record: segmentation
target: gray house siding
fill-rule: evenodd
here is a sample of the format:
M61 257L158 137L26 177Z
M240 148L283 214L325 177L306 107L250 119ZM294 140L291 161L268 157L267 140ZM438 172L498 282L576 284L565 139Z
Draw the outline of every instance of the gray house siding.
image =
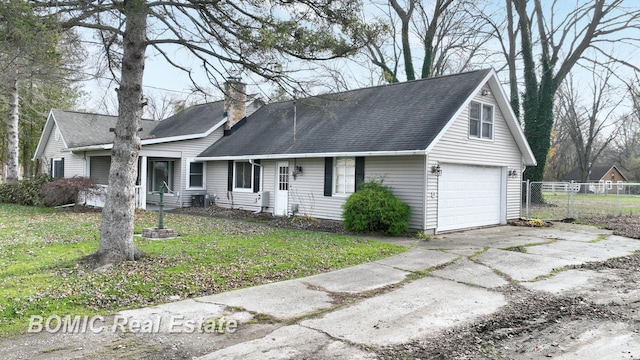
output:
M520 213L520 199L521 171L523 158L506 123L503 115L492 96L483 96L479 94L474 97L474 101L494 105L494 132L493 141L469 138L469 116L468 107L464 108L460 115L437 143L429 154L428 169L439 163L449 163L501 167L505 169L505 174L508 169L517 169L517 176L506 178L506 219L518 218ZM435 229L437 225L438 209L437 200L427 202L427 229ZM427 181L427 194L438 194L438 178L429 171Z
M262 168L261 191L269 193L268 207L264 211L272 212L275 205L276 177L275 175L276 171L276 166L277 162L273 160L262 160L261 162ZM290 170L292 165L292 162L290 162ZM290 177L290 180L293 180L293 177ZM290 203L289 208L290 210Z
M324 158L307 158L295 160L295 165L301 166L303 170L302 174L298 175L296 179L290 177L289 200L289 209L293 204L297 204L299 209L298 214L327 219L340 220L342 217L342 205L347 198L343 196L324 196ZM290 160L290 172L293 167L294 161Z
M383 184L392 187L394 195L408 204L411 208L411 213L410 228L415 229L423 229L424 223L424 204L425 198L424 194L425 156L400 156L368 157L365 161L365 179L370 180L383 179Z
M223 129L219 128L206 137L197 139L177 141L155 144L143 145L141 154L151 154L163 152L171 152L175 153L177 157L161 157L149 156L148 160L170 160L174 162L174 173L173 194L168 194L164 199L166 204L180 207L191 206L191 199L192 195L199 195L208 193L206 184L207 172L205 168L205 188L199 189L187 188L188 167L191 160L195 158L202 150L219 139L223 134ZM148 193L147 198L147 202L155 204L159 203L159 195Z
M424 172L425 156L385 156L383 157L365 157L365 180L374 180L383 179L384 184L392 187L395 195L410 205L412 212L410 228L422 229L424 222ZM291 175L295 166L300 166L303 172L294 179L290 174L288 197L288 211L295 207L299 208L297 214L319 218L338 220L342 219L342 207L348 196L324 196L324 158L283 159L288 162ZM255 204L255 194L240 192L227 192L227 176L228 166L226 161L211 161L207 167L207 186L208 192L218 206L238 208L255 211L261 210ZM269 192L269 207L266 211L272 212L275 204L276 180L276 160L265 160L261 162L262 168L262 191Z
M206 192L217 206L225 208L232 208L253 211L257 211L261 210L261 206L257 201L258 193L250 192L228 191L228 161L209 161L206 167L206 180L207 188ZM261 190L264 190L264 180L261 186ZM265 165L262 163L263 167L263 173ZM261 178L265 178L263 174ZM268 189L267 191L272 191Z
M411 208L412 214L410 224L411 228L421 229L423 225L424 191L423 181L424 167L424 156L382 156L378 157L366 157L364 162L365 172L365 181L383 179L384 184L392 187L395 195L407 203ZM296 203L299 209L298 214L327 219L342 220L342 207L348 196L324 196L324 158L305 158L295 160L295 165L302 167L303 171L295 180L290 176L289 199L289 209ZM290 170L292 172L294 161L289 159ZM275 180L275 174L270 178ZM275 189L275 183L271 186Z
M64 143L56 124L52 130L41 158L42 164L42 173L50 173L50 164L53 159L57 159L64 158L64 177L69 178L76 176L85 176L85 162L83 157L64 150Z

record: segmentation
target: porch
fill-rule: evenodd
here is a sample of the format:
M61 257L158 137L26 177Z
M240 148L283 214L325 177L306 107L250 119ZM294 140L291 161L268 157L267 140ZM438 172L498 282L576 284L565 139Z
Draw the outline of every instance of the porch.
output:
M97 184L95 188L80 193L78 199L78 204L80 205L98 208L103 208L105 204L108 191L108 185ZM141 186L135 186L135 208L140 209L148 209L149 206L154 206L146 203L146 194L144 190Z

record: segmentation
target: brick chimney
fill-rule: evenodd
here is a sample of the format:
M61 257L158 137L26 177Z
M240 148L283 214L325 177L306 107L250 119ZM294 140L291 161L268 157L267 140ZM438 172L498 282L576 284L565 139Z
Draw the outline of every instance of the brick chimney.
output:
M230 130L232 127L246 116L246 102L247 98L246 89L246 84L242 82L239 78L230 77L224 84L224 108L227 115L227 121L225 125L225 130Z

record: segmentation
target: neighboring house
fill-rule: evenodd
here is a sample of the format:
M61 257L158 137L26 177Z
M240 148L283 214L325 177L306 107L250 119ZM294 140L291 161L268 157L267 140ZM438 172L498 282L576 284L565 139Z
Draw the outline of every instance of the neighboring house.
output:
M627 182L626 178L615 165L600 165L596 166L592 166L586 182L597 182L604 181L602 182L610 181L614 183L623 182ZM581 172L580 168L576 167L568 174L563 178L564 181L568 181L581 182Z
M236 108L251 112L264 104L260 99L248 99L245 95L238 101L219 101L190 107L162 121L142 120L140 134L142 141L138 164L138 178L136 190L136 206L145 209L147 204L158 204L160 187L166 182L171 191L165 195L164 200L167 206L179 207L190 206L193 195L204 195L206 191L206 163L192 161L198 154L222 137L226 128L231 126L231 122L239 120L246 115L237 113ZM39 141L34 157L40 163L41 171L55 177L64 177L83 176L91 178L106 190L111 160L111 153L113 137L112 129L116 126L117 117L59 110L54 109L50 112ZM101 201L91 203L100 206Z
M296 214L329 219L342 219L342 206L361 181L380 179L393 188L394 193L411 207L410 227L434 233L490 225L505 224L508 219L519 218L521 203L521 175L526 165L535 165L535 159L493 69L380 86L265 105L229 130L226 134L198 156L198 160L206 163L206 191L218 206L269 212L278 215Z
M244 85L236 81L227 84L227 101L195 106L159 122L143 122L139 175L139 203L156 202L158 186L165 180L174 192L167 200L176 206L190 206L194 195L207 195L217 206L267 212L277 215L299 215L338 220L342 218L342 206L361 181L382 179L411 209L410 228L433 233L500 224L520 216L521 198L521 174L525 167L536 162L494 70L480 70L465 73L368 88L264 105L246 100ZM50 114L35 157L54 176L88 175L105 184L112 138L107 129L115 126L115 118L53 110Z
M616 191L619 191L623 189L623 183L627 182L626 178L615 165L600 165L596 166L592 166L587 178L586 183L590 183L588 186L586 185L576 188L576 191L586 191L597 194L605 194L614 189L614 184L616 184ZM565 176L563 180L566 181L581 183L581 171L579 167L573 169L570 173Z

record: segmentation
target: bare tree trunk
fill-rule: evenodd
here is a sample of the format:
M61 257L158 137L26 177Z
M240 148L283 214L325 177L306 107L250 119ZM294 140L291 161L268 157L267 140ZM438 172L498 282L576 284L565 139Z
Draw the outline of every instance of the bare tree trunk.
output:
M124 47L120 85L118 91L119 111L112 152L112 161L109 176L109 189L102 215L101 235L98 250L96 254L98 263L103 264L113 263L126 260L138 260L142 254L133 243L133 235L135 200L135 184L137 173L138 156L141 145L138 129L143 111L144 104L142 98L142 83L146 45L146 28L147 8L144 0L130 0L124 3L124 12L126 20L126 26L124 36Z
M397 0L390 0L391 5L401 20L401 33L402 49L406 76L408 81L415 80L415 71L413 65L413 60L411 52L411 46L409 32L410 22L415 5L416 0L410 0L408 5L409 9L406 11L401 7Z
M9 114L7 126L7 170L6 181L10 183L18 181L19 177L19 153L19 135L18 131L19 121L19 98L17 73L9 87L9 95L10 99L9 106Z
M507 57L507 61L509 77L510 91L510 102L515 115L520 120L520 101L518 84L516 60L516 33L513 14L512 0L506 0L507 20L507 27L509 47Z

